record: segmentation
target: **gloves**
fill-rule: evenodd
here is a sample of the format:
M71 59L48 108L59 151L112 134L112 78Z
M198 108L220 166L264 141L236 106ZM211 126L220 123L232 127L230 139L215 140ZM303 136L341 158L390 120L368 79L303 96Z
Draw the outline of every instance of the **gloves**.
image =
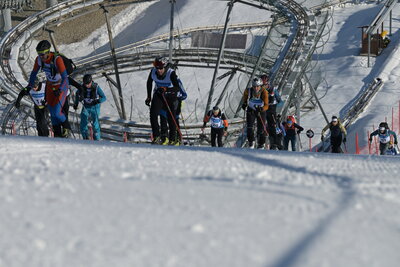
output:
M54 96L57 97L59 97L61 93L59 89L53 88L52 88Z
M343 142L346 143L346 138L347 137L343 138Z
M397 140L393 142L395 143L393 144L397 145L398 144Z
M145 104L148 106L150 106L151 101L151 97L147 97L145 101Z
M73 107L74 110L77 110L78 108L78 104L74 104Z
M92 102L92 104L93 106L99 104L100 104L100 100L98 99L94 99Z
M256 106L255 109L256 113L259 114L262 112L262 107L260 106Z
M247 106L247 103L243 103L242 105L242 109L245 110L246 110Z
M298 129L297 134L300 134L301 132L301 130L299 130Z

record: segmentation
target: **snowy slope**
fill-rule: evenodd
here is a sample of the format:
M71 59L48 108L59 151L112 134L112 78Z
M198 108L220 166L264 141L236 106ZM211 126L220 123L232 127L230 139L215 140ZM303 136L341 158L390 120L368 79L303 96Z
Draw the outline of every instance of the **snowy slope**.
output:
M38 266L111 266L241 266L398 266L400 242L400 185L398 169L399 158L319 154L183 147L178 148L47 139L35 137L0 137L0 208L2 212L0 244L0 267Z

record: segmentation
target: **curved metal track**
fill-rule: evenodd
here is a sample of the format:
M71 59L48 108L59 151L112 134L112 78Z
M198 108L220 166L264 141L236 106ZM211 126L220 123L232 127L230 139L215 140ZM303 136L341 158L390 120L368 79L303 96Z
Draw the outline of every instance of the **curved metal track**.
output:
M102 0L74 0L64 2L50 9L45 10L34 17L30 17L7 34L0 42L1 59L0 68L0 87L3 92L3 98L10 103L16 98L17 93L22 86L18 81L23 75L22 71L18 71L18 61L19 49L29 37L29 34L51 23L60 23L82 8L94 7L108 1ZM293 25L294 37L288 40L288 48L284 53L281 62L271 62L267 60L262 60L261 69L265 71L271 68L273 64L280 64L274 80L282 88L288 84L288 77L292 72L303 51L305 40L309 33L310 23L308 14L299 4L292 0L247 0L255 4L262 2L266 5L271 5L280 10L281 22L291 21ZM165 34L126 46L118 49L118 60L122 72L130 72L150 68L154 54L158 54L161 50L155 51L129 54L129 52L153 43L167 40L170 36ZM205 67L213 68L216 61L217 49L177 49L174 51L178 66L187 62ZM86 58L77 61L79 68L77 72L90 70L99 73L105 72L112 73L112 61L108 52L104 54ZM258 58L241 53L226 51L222 68L234 68L246 73L255 63ZM125 132L133 132L126 128L142 127L145 136L148 136L149 126L115 119L108 119L102 118L102 130L110 135L119 136ZM175 37L189 34L195 31L208 31L219 30L221 26L215 27L203 27L184 30L182 33L174 32ZM269 23L255 23L234 25L230 28L243 28L266 27ZM132 2L151 2L152 0L140 0ZM21 103L27 106L31 105L27 100ZM241 120L237 120L234 124L242 124ZM77 115L72 112L72 117ZM194 128L199 127L194 124Z

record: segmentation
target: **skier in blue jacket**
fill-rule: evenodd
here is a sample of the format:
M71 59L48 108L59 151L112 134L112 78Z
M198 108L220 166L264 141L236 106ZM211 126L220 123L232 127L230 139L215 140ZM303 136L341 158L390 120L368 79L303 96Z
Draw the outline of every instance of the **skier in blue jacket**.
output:
M382 122L379 124L379 128L370 134L370 139L369 137L370 144L372 141L372 137L378 135L378 136L380 143L380 155L385 155L390 145L391 137L392 135L394 139L394 144L396 145L398 144L397 137L397 136L395 132L390 130L388 126L387 122Z
M90 117L92 121L93 135L94 140L100 140L100 127L99 120L100 108L100 104L106 101L106 97L99 85L92 80L92 76L89 74L85 74L83 78L83 87L77 91L75 99L73 108L76 110L80 101L84 104L81 113L80 120L80 128L83 139L89 139L88 123Z

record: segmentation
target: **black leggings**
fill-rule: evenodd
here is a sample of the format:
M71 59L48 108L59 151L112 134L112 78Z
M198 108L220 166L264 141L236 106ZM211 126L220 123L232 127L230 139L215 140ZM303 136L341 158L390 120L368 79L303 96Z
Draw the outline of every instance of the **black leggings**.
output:
M223 138L224 130L223 128L211 128L211 145L212 147L216 147L216 141L217 139L218 147L223 147L222 138Z

